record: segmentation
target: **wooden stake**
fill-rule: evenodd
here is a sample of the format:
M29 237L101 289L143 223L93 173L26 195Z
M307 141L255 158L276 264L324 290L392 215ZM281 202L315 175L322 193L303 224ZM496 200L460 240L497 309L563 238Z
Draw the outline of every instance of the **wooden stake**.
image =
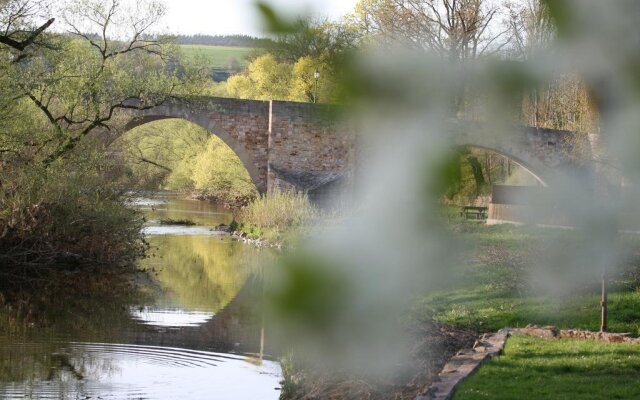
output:
M603 272L602 276L601 299L601 317L600 332L606 332L608 328L607 325L607 305L608 301L607 284L607 279L606 268Z

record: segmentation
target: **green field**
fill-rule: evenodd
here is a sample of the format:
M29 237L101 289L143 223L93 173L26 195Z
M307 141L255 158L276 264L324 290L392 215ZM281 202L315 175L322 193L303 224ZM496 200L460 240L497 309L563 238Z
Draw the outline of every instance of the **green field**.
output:
M181 50L188 59L193 59L197 57L203 57L208 60L212 68L223 68L227 67L230 61L235 58L243 69L247 63L247 56L258 49L241 47L216 46L196 45L180 45Z
M455 400L501 399L640 399L640 349L639 345L605 343L581 340L557 340L515 336L508 340L503 355L496 358L481 367L479 371L462 384L454 396Z

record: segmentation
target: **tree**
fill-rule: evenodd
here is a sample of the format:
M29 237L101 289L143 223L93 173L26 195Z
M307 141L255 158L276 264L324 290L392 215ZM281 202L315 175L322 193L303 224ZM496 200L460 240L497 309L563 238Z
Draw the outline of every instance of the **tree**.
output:
M86 137L92 134L112 132L117 124L117 116L124 110L136 110L150 108L162 103L185 86L185 79L179 78L174 69L176 52L164 39L145 36L164 14L164 7L156 0L144 0L139 2L112 0L106 2L95 0L74 0L69 2L63 18L69 29L71 35L53 35L47 38L48 46L41 48L29 57L29 62L21 62L11 69L17 100L24 98L29 100L49 125L45 137L25 144L28 151L22 151L31 159L49 165L70 152Z
M532 126L567 130L578 132L594 132L597 124L597 117L585 83L575 74L565 72L556 78L528 90L523 99L522 112L522 121ZM522 0L517 2L511 2L507 4L512 41L512 56L520 60L533 60L541 51L550 51L556 32L546 1L538 0Z
M308 19L298 19L291 31L279 34L269 51L280 61L294 63L305 56L332 65L340 64L341 59L356 48L359 33L351 25L334 22L326 20L316 21Z
M508 42L508 29L497 26L498 6L483 0L361 0L356 6L354 14L351 18L352 23L359 28L363 35L375 41L390 42L401 42L414 47L431 51L446 59L457 62L467 59L499 53Z
M43 33L46 30L54 23L55 19L50 18L38 25L34 20L39 19L48 11L50 1L46 0L2 0L0 3L0 43L9 47L19 52L23 52L36 43L43 44L40 40Z
M301 58L293 65L292 72L292 81L288 99L293 101L308 102L331 102L335 97L335 83L332 78L333 75L331 66L307 56ZM315 76L316 70L319 75L317 80Z
M540 0L522 0L515 2L510 2L506 4L509 16L508 21L515 56L524 59L530 59L538 52L549 47L554 37L554 27L546 4Z
M249 64L246 71L242 74L232 76L227 83L227 91L230 96L239 98L263 100L288 100L291 83L291 65L278 62L272 54L266 54L257 58Z
M288 62L278 62L272 54L266 54L259 57L249 64L246 71L240 74L232 76L227 83L226 89L229 96L248 99L267 100L284 100L304 102L312 102L316 99L327 104L337 99L337 86L333 69L330 65L320 60L307 56L300 58L293 65ZM315 72L320 72L316 83Z

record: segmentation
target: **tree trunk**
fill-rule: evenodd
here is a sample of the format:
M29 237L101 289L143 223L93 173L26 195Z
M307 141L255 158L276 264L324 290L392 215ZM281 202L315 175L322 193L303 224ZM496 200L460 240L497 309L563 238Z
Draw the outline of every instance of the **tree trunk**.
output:
M468 156L467 159L472 169L472 171L476 185L476 196L479 196L482 189L486 183L482 170L482 165L479 161L476 156Z

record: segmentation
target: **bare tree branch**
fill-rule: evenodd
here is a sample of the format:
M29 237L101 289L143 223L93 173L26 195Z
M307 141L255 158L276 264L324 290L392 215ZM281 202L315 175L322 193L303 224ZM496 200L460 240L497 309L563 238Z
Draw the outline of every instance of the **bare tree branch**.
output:
M40 35L49 27L56 21L52 18L35 30L25 39L21 41L15 40L10 37L10 33L5 32L3 35L0 35L0 43L4 44L15 49L19 51L24 51L27 47L31 46Z

